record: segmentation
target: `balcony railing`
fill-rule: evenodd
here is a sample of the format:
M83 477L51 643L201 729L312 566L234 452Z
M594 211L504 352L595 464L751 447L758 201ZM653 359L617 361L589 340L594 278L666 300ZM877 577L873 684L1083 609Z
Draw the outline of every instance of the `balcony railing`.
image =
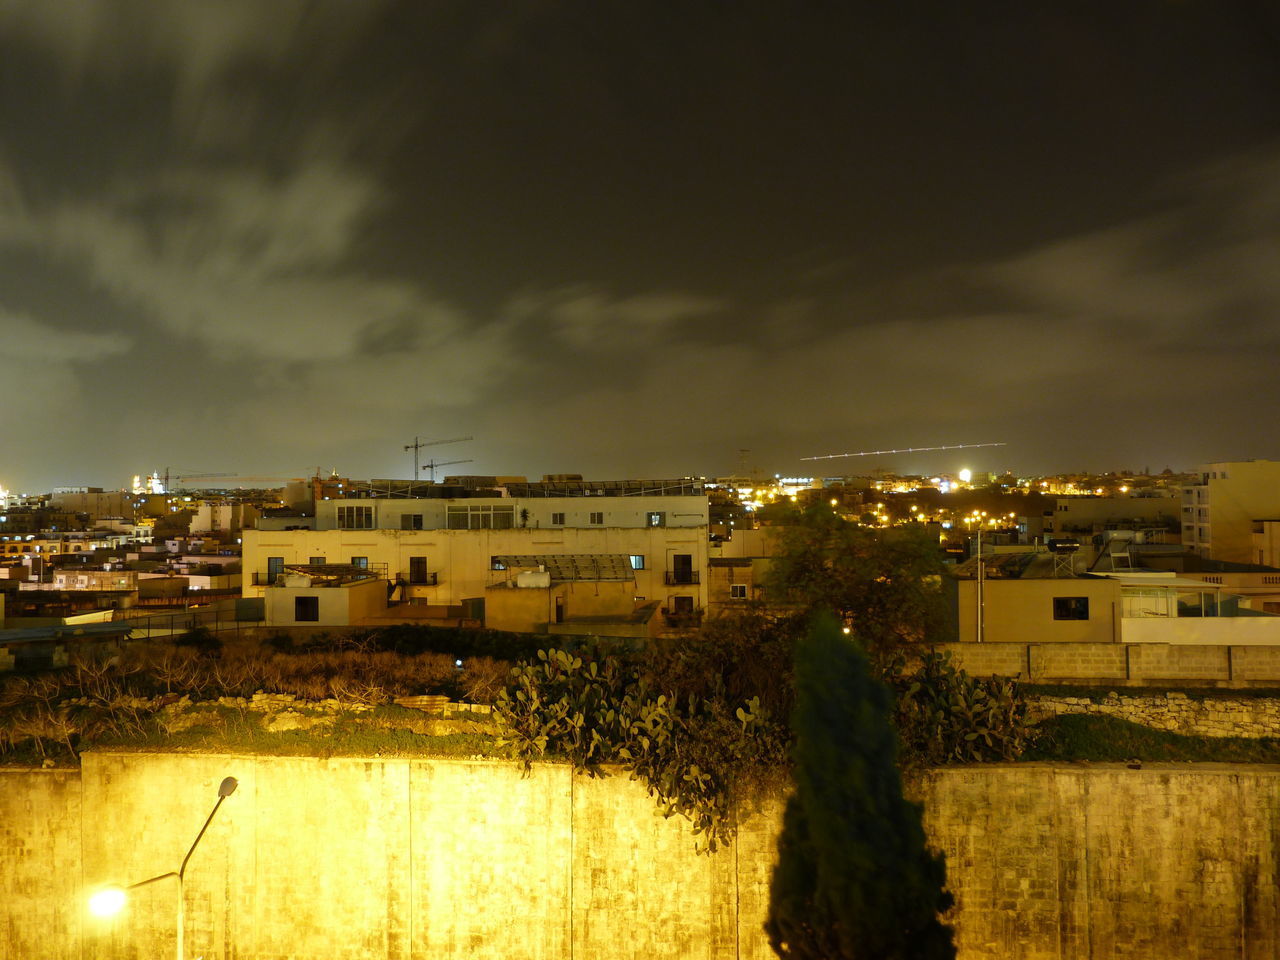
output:
M696 585L700 583L700 571L666 571L664 575L664 580L666 585Z
M438 586L439 571L430 571L425 574L415 579L407 575L403 576L404 581L410 586Z

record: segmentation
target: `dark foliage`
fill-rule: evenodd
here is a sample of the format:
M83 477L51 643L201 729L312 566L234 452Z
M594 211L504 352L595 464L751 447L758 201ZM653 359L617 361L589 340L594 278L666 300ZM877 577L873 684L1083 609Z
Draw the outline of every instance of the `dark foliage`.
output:
M997 677L973 678L953 664L949 654L925 653L914 672L893 671L887 678L896 694L895 724L899 730L903 767L936 766L954 763L1016 760L1035 739L1028 716L1026 699L1017 680Z
M214 658L220 656L223 648L223 642L217 635L205 627L196 627L187 633L180 636L175 640L177 646L195 650L201 657Z
M951 931L938 917L951 906L942 857L928 851L919 808L904 799L896 761L897 739L891 723L891 695L873 676L861 644L843 634L830 614L816 619L810 632L797 644L795 662L796 705L792 720L795 791L787 806L772 885L766 932L779 957L831 960L928 960L955 957Z
M903 644L926 640L942 634L948 617L941 590L942 562L937 546L923 530L908 526L879 531L847 521L825 504L808 508L798 523L784 529L769 580L770 594L804 611L830 610L861 637L874 659L888 658Z
M706 639L659 644L649 655L620 657L594 650L582 657L561 649L540 651L536 660L513 667L511 681L494 708L508 728L503 742L511 744L526 763L548 755L564 757L582 771L598 775L603 765L618 764L644 782L665 816L679 814L691 821L699 849L712 851L735 833L734 805L751 802L765 787L778 786L784 778L789 731L773 707L790 702L789 643L785 624L756 614L706 630Z

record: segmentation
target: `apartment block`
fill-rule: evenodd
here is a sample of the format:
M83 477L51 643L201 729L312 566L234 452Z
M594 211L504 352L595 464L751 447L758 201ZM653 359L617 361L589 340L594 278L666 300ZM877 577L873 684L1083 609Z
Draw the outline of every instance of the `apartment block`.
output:
M700 493L613 495L605 485L576 496L421 498L379 497L321 500L315 504L314 529L243 530L244 597L265 596L278 625L308 624L321 609L330 626L345 616L353 621L413 619L414 607L438 610L457 608L497 629L635 636L653 635L694 623L707 606L708 500ZM368 578L383 583L386 611L370 610ZM340 602L322 588L360 600ZM272 597L276 590L290 591L290 598Z
M1261 520L1280 516L1280 462L1261 460L1209 463L1202 469L1199 483L1185 485L1182 490L1182 544L1198 555L1216 560L1241 563L1265 563L1265 545L1254 545L1255 533Z

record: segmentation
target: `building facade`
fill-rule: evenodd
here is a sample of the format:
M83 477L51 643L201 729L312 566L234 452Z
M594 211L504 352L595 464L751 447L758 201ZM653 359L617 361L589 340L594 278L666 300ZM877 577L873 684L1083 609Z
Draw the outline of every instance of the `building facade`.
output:
M339 564L369 571L386 586L390 616L396 606L467 609L469 619L481 619L498 629L558 632L575 632L632 635L650 635L694 623L706 607L708 503L705 495L625 496L590 495L565 497L361 498L316 502L313 529L243 531L244 597L265 596L289 574L293 592L311 567L320 583L324 568ZM268 610L288 609L288 605L268 604Z
M1182 543L1197 555L1216 560L1243 563L1267 563L1253 539L1258 523L1265 518L1280 516L1280 462L1261 460L1207 463L1201 473L1200 482L1184 486L1182 490Z

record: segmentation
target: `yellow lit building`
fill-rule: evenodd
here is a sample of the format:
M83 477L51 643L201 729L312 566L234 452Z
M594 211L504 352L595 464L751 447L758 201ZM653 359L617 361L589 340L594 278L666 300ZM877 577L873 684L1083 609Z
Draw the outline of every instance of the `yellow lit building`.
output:
M1280 462L1261 460L1207 463L1201 473L1200 482L1186 485L1182 490L1182 543L1198 555L1216 560L1243 563L1265 563L1265 545L1255 545L1254 539L1258 521L1280 515Z
M301 577L314 573L319 584L326 568L337 564L368 571L382 585L384 610L357 604L350 616L353 624L457 615L498 629L647 637L694 624L706 606L708 504L705 494L616 496L421 498L374 497L316 502L315 529L243 531L244 596L268 597L267 612L275 626L318 622L289 616L290 605L269 599L289 575L289 590L301 597ZM311 616L311 603L302 603L303 616Z

